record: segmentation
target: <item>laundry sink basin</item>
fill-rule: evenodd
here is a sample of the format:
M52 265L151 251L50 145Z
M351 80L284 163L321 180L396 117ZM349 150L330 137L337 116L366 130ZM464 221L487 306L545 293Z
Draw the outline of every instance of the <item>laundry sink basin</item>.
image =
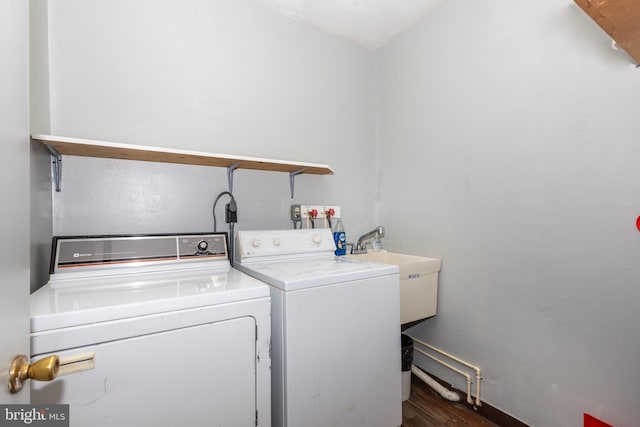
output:
M441 268L441 259L395 253L383 250L376 252L369 252L365 254L349 255L347 256L371 262L398 265L400 272L400 292L401 314L401 325L430 317L437 313L437 295L438 275Z

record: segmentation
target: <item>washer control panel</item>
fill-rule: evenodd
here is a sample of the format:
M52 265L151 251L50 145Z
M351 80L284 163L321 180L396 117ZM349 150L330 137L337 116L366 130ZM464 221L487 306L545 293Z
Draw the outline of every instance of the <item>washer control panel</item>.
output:
M332 233L330 229L306 229L284 230L260 230L250 231L242 230L237 232L237 259L241 261L253 258L263 258L287 256L298 256L328 254L333 255L335 250L335 245Z

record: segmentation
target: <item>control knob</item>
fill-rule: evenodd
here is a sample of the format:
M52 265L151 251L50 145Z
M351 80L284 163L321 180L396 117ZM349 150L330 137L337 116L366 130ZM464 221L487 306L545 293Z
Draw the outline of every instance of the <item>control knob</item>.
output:
M206 240L202 240L197 243L197 248L198 252L203 253L207 251L208 247L208 242L204 241Z

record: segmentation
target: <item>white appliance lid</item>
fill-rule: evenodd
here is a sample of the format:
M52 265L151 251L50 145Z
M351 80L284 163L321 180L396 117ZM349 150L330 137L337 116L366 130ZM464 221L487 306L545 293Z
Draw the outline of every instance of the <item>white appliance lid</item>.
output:
M334 256L329 258L321 257L314 259L297 259L241 263L236 263L236 267L249 274L269 284L285 291L289 291L358 280L389 275L399 274L398 266L373 263L350 258Z
M31 295L31 332L36 332L166 312L268 297L270 289L263 283L224 264L221 266L204 269L157 272L153 274L136 274L96 277L90 280L82 279L72 279L53 288L49 283Z

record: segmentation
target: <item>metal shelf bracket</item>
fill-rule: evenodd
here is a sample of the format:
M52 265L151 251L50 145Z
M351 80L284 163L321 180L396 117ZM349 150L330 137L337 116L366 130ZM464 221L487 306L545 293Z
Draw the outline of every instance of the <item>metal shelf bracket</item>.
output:
M228 188L230 193L233 193L233 174L240 164L240 162L236 162L227 168Z
M295 177L300 174L304 172L306 168L301 168L301 169L294 171L293 171L289 173L290 187L291 199L295 198L294 197L294 189Z
M61 192L61 186L62 164L62 158L61 154L56 151L52 146L48 144L43 144L51 156L53 168L52 169L52 173L55 185L55 192Z

